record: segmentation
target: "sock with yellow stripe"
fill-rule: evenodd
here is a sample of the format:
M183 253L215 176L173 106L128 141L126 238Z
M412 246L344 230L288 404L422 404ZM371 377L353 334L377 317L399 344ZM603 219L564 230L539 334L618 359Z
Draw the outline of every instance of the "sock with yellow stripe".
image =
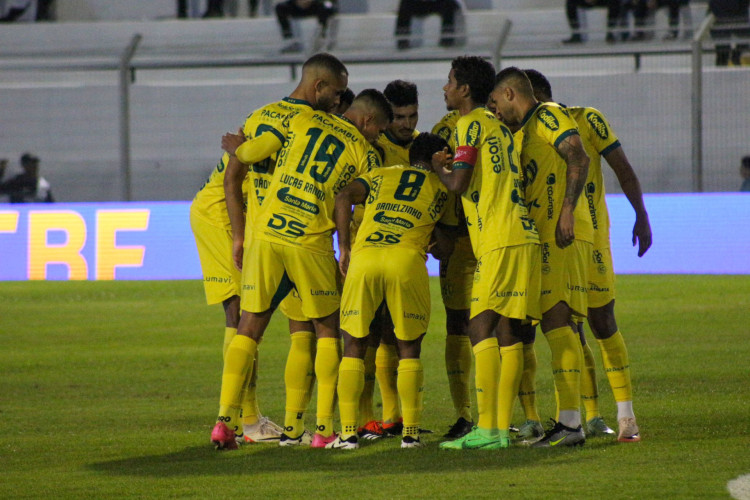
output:
M622 404L632 402L632 388L629 361L627 349L623 338L619 330L610 337L606 339L597 339L602 354L603 364L608 380L613 392L615 400L618 404L618 418L622 418L622 416L632 416L632 405ZM628 409L623 414L620 410L620 407Z
M479 418L476 425L483 430L497 430L497 400L500 370L500 358L497 338L491 337L480 342L473 346L473 350L475 358L475 380Z
M500 371L498 395L498 427L501 431L509 429L513 411L513 405L517 395L521 377L522 377L524 356L522 343L519 342L510 346L500 347L501 366Z
M318 385L317 400L316 432L325 437L330 436L333 432L333 418L340 358L338 342L337 338L318 338L315 362L315 373Z
M316 339L315 332L298 331L290 335L291 343L285 367L284 378L286 394L284 426L285 432L289 437L296 438L304 432L304 421L303 417L311 397L311 389L314 377L314 358Z
M224 422L230 429L234 429L236 434L243 434L240 420L241 400L241 394L249 373L252 369L257 348L257 343L252 339L243 335L236 335L232 340L227 350L222 376L222 385L220 395L219 420Z
M368 422L375 419L373 400L376 378L375 373L376 369L375 364L375 360L377 348L368 346L366 350L364 361L364 383L359 402L359 425L362 426Z
M339 410L342 429L341 439L346 439L356 434L358 426L358 411L361 393L365 384L365 363L363 359L348 357L343 357L339 367L338 384L337 389L339 401Z
M583 356L579 336L568 326L550 330L545 335L550 347L552 360L553 376L558 397L558 409L559 421L565 425L574 428L580 425L580 388L581 370L583 362Z
M398 421L401 417L397 384L398 369L399 363L396 347L392 345L384 344L380 344L377 350L375 359L376 371L376 376L381 395L383 415L383 421L392 423Z
M598 390L596 378L596 372L594 355L588 343L582 346L584 363L583 370L581 374L581 381L580 385L581 397L586 414L587 421L600 416L598 400Z
M471 410L470 385L470 380L472 360L472 354L471 343L469 337L465 335L447 335L445 347L445 363L451 397L458 418L463 418L468 421L472 421Z
M420 359L409 358L400 360L398 368L398 373L397 382L403 416L403 436L410 436L414 438L418 438L423 406L424 376L423 369L423 365Z
M519 400L527 420L540 421L536 400L536 380L537 360L535 350L535 343L524 344L523 349L524 364L518 392Z

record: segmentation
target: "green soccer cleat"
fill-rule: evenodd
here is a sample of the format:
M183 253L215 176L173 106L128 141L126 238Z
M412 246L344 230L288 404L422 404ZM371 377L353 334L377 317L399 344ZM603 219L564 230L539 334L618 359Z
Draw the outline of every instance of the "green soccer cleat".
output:
M612 429L607 426L602 417L598 416L600 417L595 417L587 421L586 428L586 435L589 437L596 437L608 435L614 435L615 433Z
M440 444L440 449L476 449L491 450L507 448L510 446L509 437L492 436L490 437L486 436L484 431L475 426L471 432L460 438L453 441L447 441Z

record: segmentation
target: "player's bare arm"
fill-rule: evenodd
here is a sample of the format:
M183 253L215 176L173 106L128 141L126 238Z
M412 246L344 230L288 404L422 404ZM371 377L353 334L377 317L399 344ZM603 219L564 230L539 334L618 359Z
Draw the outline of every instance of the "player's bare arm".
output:
M242 183L248 171L248 166L242 163L234 156L230 156L225 172L224 181L224 189L226 205L232 231L233 246L232 251L232 257L235 265L238 269L242 269L243 247L244 243L245 221L244 206L242 194Z
M439 151L433 154L432 159L432 166L433 170L439 177L442 183L453 193L461 194L467 189L471 179L472 169L468 168L456 169L452 168L453 162L453 157L447 147L443 151Z
M643 256L650 247L652 243L652 234L649 220L643 200L643 195L640 183L634 170L627 158L621 146L605 154L605 159L615 173L622 190L628 199L636 214L636 218L632 234L632 242L634 247L638 243L638 257Z
M236 149L243 144L246 140L245 136L243 132L242 128L240 128L237 134L229 133L224 134L221 141L222 149L228 153L231 156L235 155Z
M589 159L584 149L579 135L575 134L567 137L557 146L557 151L566 162L567 167L566 174L566 188L561 212L556 227L556 243L560 248L564 248L572 244L575 238L574 225L574 210L579 197L583 189L588 173Z
M437 260L447 260L453 252L454 248L454 243L457 236L457 232L455 227L442 225L438 223L433 230L428 248L428 252L434 256Z
M334 210L334 219L338 234L339 256L339 268L343 276L346 276L349 265L351 249L350 227L352 212L352 205L360 204L364 203L367 197L367 189L363 183L355 181L348 185L336 196Z

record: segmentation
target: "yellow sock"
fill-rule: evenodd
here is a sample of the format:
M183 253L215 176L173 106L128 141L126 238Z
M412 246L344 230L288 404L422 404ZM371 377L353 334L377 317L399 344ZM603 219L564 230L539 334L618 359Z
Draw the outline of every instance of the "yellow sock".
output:
M501 364L500 371L498 395L498 427L501 431L509 429L513 411L513 406L518 390L523 370L523 363L524 359L523 344L520 342L506 347L500 347Z
M454 408L456 410L457 418L463 418L468 421L472 421L471 408L470 387L469 389L472 360L472 354L471 343L469 337L465 335L447 335L445 349L445 363L449 384L450 392Z
M475 381L477 396L477 402L479 417L477 423L478 427L485 430L497 430L497 393L499 385L500 359L498 343L496 338L492 337L484 340L473 346L473 350L475 358Z
M220 395L219 420L223 421L230 429L234 429L236 434L242 434L241 423L239 418L241 407L240 403L241 393L248 377L248 372L252 370L257 344L253 339L243 335L236 335L228 347L222 375L222 385Z
M522 376L520 381L518 394L519 400L527 420L540 421L536 401L535 392L536 386L535 381L537 366L537 360L535 350L534 343L523 345L523 354L524 360Z
M403 359L399 361L397 382L403 416L403 430L402 435L418 438L423 406L424 376L421 359Z
M384 344L380 344L377 350L375 361L376 369L376 376L381 395L383 415L384 422L397 422L401 417L401 411L399 405L399 401L397 383L398 369L399 361L395 346Z
M225 327L223 347L223 359L225 359L227 350L232 340L237 332L237 328Z
M259 359L258 355L259 349L256 349L253 366L249 374L249 379L242 393L241 401L242 413L242 421L244 425L253 425L259 421L260 412L257 400L257 384L259 364Z
M584 364L584 368L581 374L581 381L580 385L581 397L586 414L587 421L599 416L598 391L596 376L595 362L593 353L588 343L582 346Z
M619 329L611 337L602 340L596 339L599 344L603 360L603 365L613 392L614 396L616 402L632 401L632 388L628 355L627 349Z
M361 426L372 420L375 420L373 400L376 376L375 375L375 359L377 348L368 346L366 352L364 360L364 383L359 402L359 425Z
M553 375L558 396L558 412L568 410L579 411L580 405L580 384L582 361L582 352L579 337L569 326L553 329L545 335L551 349Z
M311 389L314 377L314 357L316 337L314 332L299 331L290 335L291 342L284 373L284 378L286 394L284 428L287 435L294 438L302 434L304 427L303 415L311 398Z
M315 372L318 386L317 399L316 432L325 437L330 436L333 432L333 421L337 381L340 361L338 345L338 338L318 338L317 343L317 349L315 361Z
M365 384L365 364L364 360L357 358L343 357L340 364L337 389L339 401L339 410L342 429L342 438L346 439L356 434L358 426L358 411L361 393Z

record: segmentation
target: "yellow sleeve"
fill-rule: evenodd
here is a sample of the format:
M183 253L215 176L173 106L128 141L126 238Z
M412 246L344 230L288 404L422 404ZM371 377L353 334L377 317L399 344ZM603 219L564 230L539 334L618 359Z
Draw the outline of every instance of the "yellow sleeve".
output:
M243 143L235 152L235 154L240 162L244 164L253 164L269 157L282 148L285 136L276 129L269 129L267 133L263 133L258 136Z

